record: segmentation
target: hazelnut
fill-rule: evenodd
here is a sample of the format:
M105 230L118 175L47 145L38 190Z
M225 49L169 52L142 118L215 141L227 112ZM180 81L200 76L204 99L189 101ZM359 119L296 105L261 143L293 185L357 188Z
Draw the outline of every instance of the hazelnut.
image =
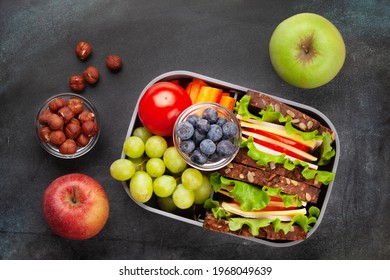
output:
M77 137L76 142L78 146L82 147L86 146L89 142L90 141L90 137L86 136L86 135L82 133Z
M91 137L95 136L98 132L98 126L94 121L88 120L89 121L84 122L81 127L83 134L87 135L85 136Z
M77 75L73 75L75 76L71 76L69 80L69 85L71 89L72 90L77 92L82 91L85 89L85 81L83 76Z
M78 57L83 60L87 58L92 52L92 48L90 44L86 42L82 41L77 44L75 52Z
M48 118L53 114L50 109L46 109L39 115L38 120L38 122L41 124L47 124Z
M68 107L75 113L73 114L78 114L82 112L83 108L83 104L81 99L77 98L70 98L68 101Z
M48 122L49 127L53 130L62 130L64 126L64 121L62 117L56 114L52 114L48 119L47 124Z
M51 132L49 138L50 138L50 142L54 145L58 146L65 142L66 138L66 136L62 130L56 130Z
M84 78L86 82L92 85L96 83L99 79L99 72L96 67L92 66L91 66L87 68L83 73Z
M59 150L62 154L75 154L77 150L77 146L76 142L72 139L68 139L60 145Z
M76 139L80 134L81 132L81 128L80 124L74 122L70 122L66 125L65 130L65 134L68 138L72 139Z
M65 124L69 122L74 116L75 115L73 111L67 106L60 108L57 113L61 116L62 116L65 123Z
M61 108L65 106L66 106L66 101L62 98L58 97L50 101L48 105L49 109L53 112L56 112Z
M106 65L110 70L115 71L119 71L121 69L122 65L122 61L120 57L116 55L108 55L106 58Z
M78 119L74 117L74 118L71 119L68 124L70 123L74 123L78 125L80 125L81 128L81 125Z
M50 134L52 131L48 126L45 126L41 127L39 131L39 135L40 139L44 141L45 143L49 143L50 141Z
M84 110L79 114L78 119L79 120L81 124L87 121L94 121L95 117L94 113L91 112L87 109Z

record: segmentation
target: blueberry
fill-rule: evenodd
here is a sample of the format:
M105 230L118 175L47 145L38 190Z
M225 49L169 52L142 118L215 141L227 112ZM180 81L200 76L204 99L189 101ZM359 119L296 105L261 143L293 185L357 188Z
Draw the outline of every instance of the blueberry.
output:
M201 151L197 149L192 153L191 157L191 161L195 163L196 164L202 164L206 163L208 159L206 155L201 152Z
M234 154L236 148L232 142L228 140L221 140L217 145L217 149L216 149L218 154L222 157L228 157Z
M180 147L181 151L182 151L187 154L190 154L195 148L195 144L193 140L185 140L180 143Z
M214 153L213 154L209 156L209 160L212 162L219 162L217 161L221 160L222 157L216 152Z
M193 135L194 133L194 129L193 125L189 122L188 121L184 121L184 122L179 123L176 128L176 133L178 137L182 140L186 140L190 139Z
M216 149L216 145L212 140L208 139L204 139L200 144L199 147L200 151L204 154L208 156L212 155L215 151Z
M222 127L227 121L225 118L221 117L219 117L216 123L218 125Z
M232 122L226 122L222 127L223 135L223 139L231 139L237 133L238 129L236 125Z
M199 115L193 114L191 115L189 115L186 120L189 122L195 127L197 122L201 119Z
M194 142L196 146L200 144L200 142L206 138L206 134L201 133L196 129L195 129L192 139Z
M222 137L223 134L222 129L219 125L215 124L212 124L210 127L210 129L207 134L207 138L215 142L219 141Z
M203 111L202 118L207 120L210 124L216 123L218 119L218 111L213 108L208 108Z
M205 134L209 131L210 127L210 123L205 119L200 119L196 124L196 128L200 133Z

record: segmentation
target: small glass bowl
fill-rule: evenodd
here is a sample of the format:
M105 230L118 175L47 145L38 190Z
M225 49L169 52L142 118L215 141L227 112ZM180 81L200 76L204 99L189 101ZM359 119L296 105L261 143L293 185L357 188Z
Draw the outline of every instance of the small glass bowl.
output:
M176 148L178 152L185 162L189 165L199 170L204 171L214 171L224 167L230 163L234 159L238 152L240 147L241 135L241 130L240 125L237 119L233 113L225 107L213 102L206 102L195 104L189 107L180 114L175 123L173 131L173 141ZM232 142L235 146L235 150L233 154L229 157L225 157L217 161L213 161L209 160L203 164L199 164L192 161L189 155L183 152L180 148L181 139L177 136L176 131L176 126L186 120L189 116L194 114L202 116L203 111L208 108L213 108L218 111L219 116L225 118L227 121L232 122L237 125L237 133L232 138Z
M39 109L35 121L35 127L37 138L42 148L52 155L64 159L72 159L80 157L90 151L94 147L98 140L100 135L101 127L99 116L97 110L93 104L88 100L84 97L80 95L72 93L60 93L62 94L55 95L46 100ZM54 145L50 143L47 143L41 139L39 135L39 130L44 126L39 123L38 119L41 114L44 110L48 109L48 104L53 100L60 97L67 101L72 98L77 98L81 100L83 105L83 109L87 109L95 115L94 120L98 127L98 131L95 136L91 137L87 145L82 147L77 145L76 153L72 154L64 154L60 152L59 147Z

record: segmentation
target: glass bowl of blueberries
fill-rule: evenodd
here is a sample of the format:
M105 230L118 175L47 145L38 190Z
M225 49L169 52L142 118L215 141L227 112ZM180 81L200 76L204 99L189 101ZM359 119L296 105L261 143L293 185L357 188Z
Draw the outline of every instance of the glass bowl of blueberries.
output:
M216 103L210 102L205 102L192 105L182 112L175 122L173 133L173 142L181 157L185 160L187 164L201 171L212 171L217 170L225 166L231 162L239 151L241 138L241 129L238 121L233 112L222 106Z

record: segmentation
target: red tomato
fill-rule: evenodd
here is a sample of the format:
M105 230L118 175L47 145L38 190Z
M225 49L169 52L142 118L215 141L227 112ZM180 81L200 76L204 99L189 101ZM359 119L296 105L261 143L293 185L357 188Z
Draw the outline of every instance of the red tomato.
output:
M305 158L304 158L298 154L295 153L291 151L290 150L272 143L255 138L254 137L254 142L264 146L278 152L283 153L290 156L294 157L297 159L301 160L305 160Z
M192 105L192 102L187 92L179 85L171 82L158 82L150 87L141 98L138 109L138 115L142 124L154 134L162 136L168 136L172 135L174 124L178 116L188 107Z
M262 130L250 128L246 128L246 130L257 133L259 134L278 141L286 144L301 150L305 152L308 152L310 148L309 147L302 144L291 139L268 132Z

